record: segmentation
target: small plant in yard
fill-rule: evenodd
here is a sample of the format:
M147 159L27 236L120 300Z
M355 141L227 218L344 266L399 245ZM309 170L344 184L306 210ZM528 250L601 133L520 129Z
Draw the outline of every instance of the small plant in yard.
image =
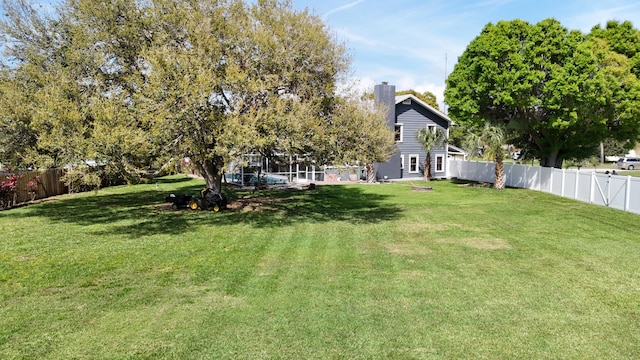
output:
M40 177L38 176L34 176L27 184L27 191L31 197L31 201L35 200L38 194L38 190L40 183Z
M22 175L14 174L6 176L6 180L0 182L0 208L7 208L14 204L16 200L17 192L16 193L18 181L22 178Z

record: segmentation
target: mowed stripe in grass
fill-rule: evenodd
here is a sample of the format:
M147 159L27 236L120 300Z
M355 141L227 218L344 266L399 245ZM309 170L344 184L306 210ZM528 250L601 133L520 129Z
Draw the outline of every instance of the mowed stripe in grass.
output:
M0 213L0 290L0 357L5 358L514 358L634 358L640 351L640 291L637 264L640 259L640 243L634 231L620 224L634 224L639 216L530 191L511 189L501 191L444 181L432 182L433 192L411 192L410 184L321 186L315 191L233 192L234 210L219 212L172 211L161 203L168 192L197 192L203 183L174 176L154 184L112 188Z

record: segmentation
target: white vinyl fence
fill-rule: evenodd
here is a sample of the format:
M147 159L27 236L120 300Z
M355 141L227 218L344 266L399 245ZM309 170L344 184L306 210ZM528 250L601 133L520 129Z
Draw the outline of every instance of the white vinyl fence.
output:
M574 170L518 165L505 164L505 186L542 191L560 196L640 214L640 178L628 176L610 175L588 170ZM494 183L494 162L480 162L449 159L448 177L483 182Z

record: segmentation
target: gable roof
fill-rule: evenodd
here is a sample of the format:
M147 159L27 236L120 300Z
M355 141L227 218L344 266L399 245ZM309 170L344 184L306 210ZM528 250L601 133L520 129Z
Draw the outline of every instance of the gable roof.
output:
M397 105L408 99L410 99L439 117L447 121L452 125L455 124L448 116L433 107L415 96L411 94L404 94L406 95L395 96L395 104Z
M464 156L468 155L466 151L462 149L451 144L447 144L448 148L449 148L448 151L450 154L459 155L464 155Z

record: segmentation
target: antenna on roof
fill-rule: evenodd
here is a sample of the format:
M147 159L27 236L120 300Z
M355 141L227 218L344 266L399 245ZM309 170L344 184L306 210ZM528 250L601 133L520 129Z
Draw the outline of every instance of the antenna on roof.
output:
M445 51L445 66L444 87L446 90L446 81L448 74L448 67L447 69L448 61L448 55ZM443 102L442 111L446 116L447 112L447 109L445 100L443 95Z
M445 80L446 82L447 72L447 64L448 56L446 52L445 53Z

